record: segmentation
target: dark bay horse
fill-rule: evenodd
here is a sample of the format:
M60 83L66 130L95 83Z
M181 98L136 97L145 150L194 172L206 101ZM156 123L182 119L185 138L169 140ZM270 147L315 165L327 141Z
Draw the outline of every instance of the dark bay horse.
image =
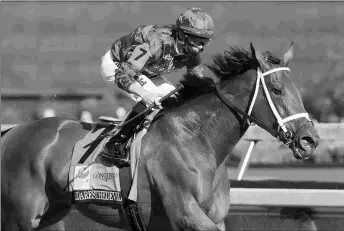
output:
M252 122L264 128L291 148L296 158L301 159L309 158L314 154L320 138L304 108L300 93L294 84L287 66L292 57L293 51L292 45L282 59L277 58L269 52L258 53L251 44L249 50L233 46L222 54L216 55L213 64L207 65L214 74L213 78L198 78L190 74L185 75L181 82L184 86L177 96L178 103L166 104L150 127L142 141L139 171L138 206L147 230L224 230L224 220L229 210L230 185L225 164L231 149L235 146ZM16 126L1 138L1 208L2 230L11 231L19 230L24 231L51 225L61 220L71 210L71 197L65 190L68 183L68 174L73 146L91 130L91 124L64 118L54 117ZM123 211L108 206L91 204L79 204L75 207L84 215L97 222L117 228L129 229Z

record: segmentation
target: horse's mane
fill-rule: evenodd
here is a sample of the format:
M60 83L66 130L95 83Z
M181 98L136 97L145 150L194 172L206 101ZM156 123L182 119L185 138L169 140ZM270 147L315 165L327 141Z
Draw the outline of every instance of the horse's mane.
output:
M252 56L252 53L242 47L236 46L229 46L229 49L224 51L224 54L216 54L213 58L213 63L204 65L209 68L219 81L229 80L234 79L238 77L242 74L251 69L256 69L258 65L256 58ZM189 72L183 75L184 78L179 82L185 87L179 92L179 101L184 102L202 94L209 93L214 90L214 81L211 77L206 77L200 78L192 72ZM264 62L264 63L276 65L282 65L283 63L281 60L268 51L265 51L257 56L260 63Z

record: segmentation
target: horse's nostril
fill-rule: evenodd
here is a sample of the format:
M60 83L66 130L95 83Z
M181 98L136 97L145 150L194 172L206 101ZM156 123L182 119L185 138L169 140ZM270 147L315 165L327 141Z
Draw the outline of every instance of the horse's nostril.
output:
M301 137L301 144L303 148L308 148L306 147L310 148L318 146L317 145L317 143L312 137L308 136L305 136Z

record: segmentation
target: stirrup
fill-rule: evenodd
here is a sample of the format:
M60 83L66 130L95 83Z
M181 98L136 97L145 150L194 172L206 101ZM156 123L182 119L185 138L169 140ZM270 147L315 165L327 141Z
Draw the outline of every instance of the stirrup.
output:
M129 167L131 163L129 159L129 155L124 154L129 150L125 150L128 148L128 142L130 139L129 137L129 140L121 144L122 143L115 142L118 144L111 144L109 140L107 144L105 144L105 150L104 150L99 154L114 163L117 167L121 168L122 167ZM120 147L124 145L127 145L124 147Z

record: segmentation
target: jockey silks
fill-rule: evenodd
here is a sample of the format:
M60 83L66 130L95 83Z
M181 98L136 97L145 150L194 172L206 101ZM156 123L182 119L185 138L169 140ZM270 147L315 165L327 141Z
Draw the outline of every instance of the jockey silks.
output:
M119 63L119 67L116 71L115 76L115 83L121 88L125 90L135 81L134 76L143 74L149 78L174 71L176 71L186 66L189 71L202 63L199 55L193 56L188 56L183 54L179 54L177 51L173 25L157 26L159 25L149 25L147 26L140 26L131 33L116 40L111 47L111 56L114 62Z

